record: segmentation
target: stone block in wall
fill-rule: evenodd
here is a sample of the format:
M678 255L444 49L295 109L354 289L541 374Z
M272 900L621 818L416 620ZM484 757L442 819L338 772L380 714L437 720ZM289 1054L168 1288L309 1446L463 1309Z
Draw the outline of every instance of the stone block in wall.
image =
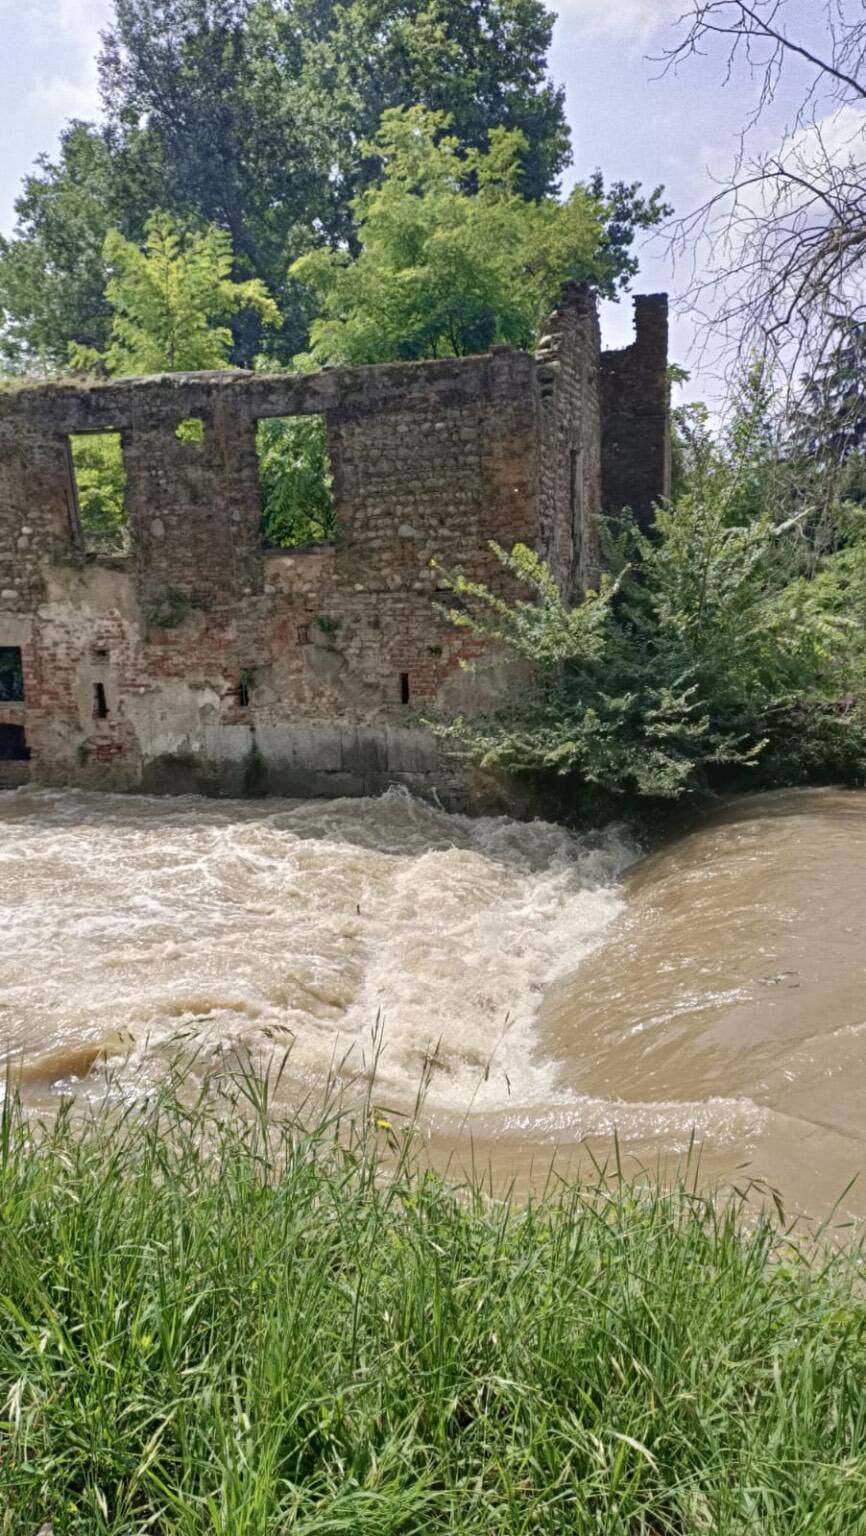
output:
M288 722L283 725L262 725L257 728L256 741L259 752L270 770L288 768L335 773L343 770L343 729L339 724L327 722Z
M439 766L439 752L437 740L427 732L417 728L389 726L386 730L387 771L396 774L434 774Z
M347 771L363 774L386 770L388 766L387 737L386 731L382 726L358 727L347 726L342 728L342 768Z

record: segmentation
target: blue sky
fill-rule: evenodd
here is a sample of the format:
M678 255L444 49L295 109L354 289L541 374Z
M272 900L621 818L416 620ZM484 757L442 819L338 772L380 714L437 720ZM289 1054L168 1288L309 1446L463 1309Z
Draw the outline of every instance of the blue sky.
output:
M650 59L677 35L672 28L683 7L682 0L559 0L558 15L551 65L555 78L566 85L568 113L574 136L576 176L588 175L598 165L609 179L641 180L647 187L663 182L678 213L687 212L714 188L712 178L731 164L744 115L755 105L757 86L740 72L725 87L721 59L695 60L674 76L661 77L661 66ZM0 58L0 232L12 229L14 199L20 179L40 150L53 151L62 122L71 116L94 117L98 111L95 63L99 29L109 20L112 0L0 0L0 32L4 45ZM652 243L643 252L637 290L682 289L688 274L686 266L674 269L665 251ZM606 305L603 323L607 345L623 345L630 339L630 304ZM674 318L673 354L687 362L693 330L687 316ZM815 0L791 0L786 14L791 29L815 19ZM782 96L763 131L781 131L793 99ZM689 393L700 392L702 381L697 377Z

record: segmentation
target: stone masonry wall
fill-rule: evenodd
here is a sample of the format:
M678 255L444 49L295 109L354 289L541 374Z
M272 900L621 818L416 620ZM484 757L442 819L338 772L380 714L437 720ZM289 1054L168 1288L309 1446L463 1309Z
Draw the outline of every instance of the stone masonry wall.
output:
M627 507L644 528L651 522L653 504L670 493L670 448L669 393L667 374L668 350L668 302L665 293L635 297L635 341L630 347L601 353L602 441L602 500L604 511L615 512Z
M562 306L551 316L537 352L542 448L540 458L540 506L541 548L564 592L574 595L597 582L600 562L597 518L601 509L601 432L599 383L600 339L596 306L587 290L571 283L564 289Z
M433 561L440 560L510 596L509 579L488 547L525 541L548 558L565 592L584 585L598 565L592 520L601 502L598 331L594 307L583 290L568 287L538 358L506 348L466 359L271 376L226 372L83 384L68 380L0 391L0 646L21 647L26 699L0 702L0 787L22 782L165 791L309 794L378 793L394 782L439 794L449 804L477 803L478 786L464 768L443 757L419 721L425 710L478 708L510 685L509 667L440 612L452 600ZM312 414L326 417L339 534L334 544L282 552L262 549L255 426L262 417ZM101 429L121 432L131 553L123 558L85 553L76 524L68 435ZM29 761L4 759L3 726L25 728ZM178 440L176 428L191 417L204 424L201 443Z

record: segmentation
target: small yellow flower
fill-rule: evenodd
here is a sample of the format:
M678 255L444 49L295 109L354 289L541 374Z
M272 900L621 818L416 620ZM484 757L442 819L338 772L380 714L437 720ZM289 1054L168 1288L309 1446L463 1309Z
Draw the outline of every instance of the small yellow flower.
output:
M386 1130L391 1130L391 1125L390 1121L384 1118L378 1118L376 1121L376 1126L381 1129Z

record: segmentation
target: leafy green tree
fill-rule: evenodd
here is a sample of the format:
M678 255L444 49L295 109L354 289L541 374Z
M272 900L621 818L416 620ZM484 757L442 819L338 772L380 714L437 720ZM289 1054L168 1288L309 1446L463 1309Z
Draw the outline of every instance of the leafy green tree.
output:
M305 318L284 279L288 262L309 240L309 229L324 227L331 201L326 142L317 140L303 110L304 96L298 96L297 79L302 60L303 32L284 60L275 57L262 5L249 0L115 0L115 21L104 35L100 66L101 93L110 124L123 136L131 123L146 122L162 153L166 175L159 204L190 222L216 226L230 235L237 279L259 278L278 299L286 315L284 347L296 350L305 332ZM261 329L255 311L247 309L232 320L234 361L249 366L261 345Z
M213 228L184 238L169 214L156 213L148 220L144 248L126 240L118 231L110 231L105 240L104 258L110 275L105 294L112 311L111 334L105 352L72 343L69 357L75 367L104 367L111 376L227 367L233 335L223 320L245 307L253 307L266 324L277 324L280 317L276 306L258 279L240 283L231 279L232 254L229 236ZM108 551L123 549L125 540L124 475L120 441L114 434L86 434L72 441L81 525L90 547ZM183 422L178 434L186 441L195 441L195 427Z
M15 372L53 370L66 363L69 341L92 347L105 346L110 328L111 309L104 292L108 275L103 248L108 230L115 227L130 239L141 239L149 211L158 202L162 176L158 146L151 135L131 128L120 142L115 134L74 121L64 131L56 161L40 155L35 172L28 176L16 204L17 224L12 238L0 238L0 358L7 368Z
M310 99L333 103L328 125L335 153L339 204L344 208L378 174L378 157L367 152L386 110L414 105L447 114L461 150L485 150L491 130L498 127L520 131L525 141L523 193L533 199L555 192L572 153L564 109L564 92L550 81L547 62L555 15L539 0L354 0L354 4L323 5L314 1L304 8L311 42L306 51L299 89ZM282 36L294 31L300 6L269 0L269 9Z
M416 107L385 112L377 139L369 148L384 166L380 180L354 201L359 255L319 248L296 261L291 273L315 293L319 312L311 327L311 357L318 364L375 362L395 358L428 358L482 351L496 341L529 347L567 278L588 279L608 297L628 278L630 268L621 243L621 193L629 198L633 225L651 226L663 213L657 192L645 203L636 198L635 189L616 189L606 198L600 187L577 186L565 204L548 197L529 202L520 194L525 137L517 130L493 129L487 149L464 150L444 115Z
M89 349L72 346L71 362L82 368L100 361L111 375L121 375L226 368L233 338L228 326L219 322L242 309L253 308L265 324L276 325L280 318L276 305L259 279L237 282L231 276L233 262L230 238L215 227L185 238L170 215L159 211L148 220L143 250L113 230L106 237L104 256L111 275L105 291L113 310L110 343L103 357Z
M461 153L486 150L490 129L503 128L523 134L521 194L532 200L554 193L571 154L562 92L549 81L547 62L553 19L543 0L246 0L114 0L114 17L104 36L99 75L106 127L75 124L56 164L44 160L26 185L10 250L0 252L0 313L6 355L16 367L63 364L68 340L104 347L110 317L104 298L103 241L111 227L140 242L149 211L163 207L191 228L214 224L231 236L237 280L259 278L273 295L284 318L267 342L269 355L286 363L304 346L310 314L306 293L287 274L292 261L315 245L358 249L352 201L378 179L382 160L368 149L385 110L417 104L449 116ZM232 361L249 367L263 347L259 315L249 308L232 317ZM622 188L621 220L611 219L606 238L628 244L633 226L627 188Z

